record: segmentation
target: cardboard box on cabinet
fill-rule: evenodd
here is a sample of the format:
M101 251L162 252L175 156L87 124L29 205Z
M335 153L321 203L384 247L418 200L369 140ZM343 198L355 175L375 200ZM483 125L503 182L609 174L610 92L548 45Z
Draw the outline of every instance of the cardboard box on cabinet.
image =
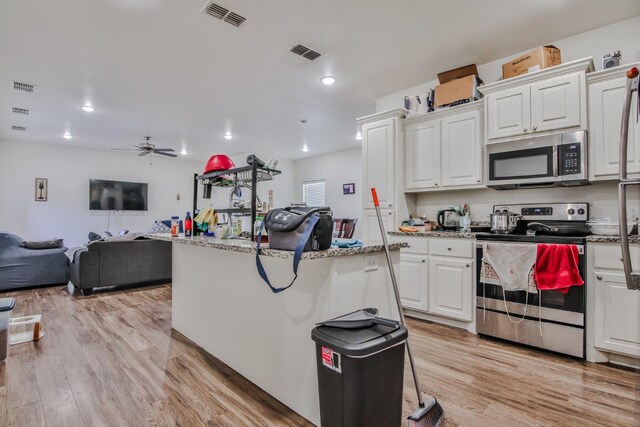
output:
M551 45L542 46L532 50L523 55L512 60L502 65L502 77L505 79L551 67L561 64L561 58L560 49Z
M479 79L477 68L475 64L470 65L447 71L438 74L438 78L440 83L435 89L435 107L451 106L482 98L477 88L483 81Z

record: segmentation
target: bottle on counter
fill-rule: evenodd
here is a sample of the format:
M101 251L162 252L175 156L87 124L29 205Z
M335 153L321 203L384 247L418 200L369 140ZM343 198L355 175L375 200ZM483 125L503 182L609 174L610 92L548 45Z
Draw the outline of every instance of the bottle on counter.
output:
M462 227L461 231L465 233L469 233L471 230L471 220L469 212L466 212L466 213L462 219Z
M264 217L262 216L257 216L254 225L254 239L257 243L258 239L258 234L260 230L261 226L264 221ZM268 236L266 228L263 228L260 243L264 243L268 242Z
M179 237L179 217L177 216L172 216L171 219L171 237Z
M185 237L191 237L192 235L192 220L190 214L190 212L187 212L185 217L184 224L184 233Z

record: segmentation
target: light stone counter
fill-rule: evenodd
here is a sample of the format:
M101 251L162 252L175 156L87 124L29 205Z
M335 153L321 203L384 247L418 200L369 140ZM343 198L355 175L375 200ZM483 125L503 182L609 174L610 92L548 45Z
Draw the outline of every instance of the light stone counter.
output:
M155 234L146 236L152 239L168 241L176 243L210 248L251 254L255 254L256 250L256 243L252 241L239 239L221 239L207 236L185 237L172 237L168 234ZM384 249L381 244L365 244L361 247L349 248L343 248L331 247L329 250L304 252L302 256L302 260L311 259L318 259L345 256L371 253L382 252ZM293 259L293 251L289 251L269 249L266 242L261 245L260 255L285 259ZM390 250L396 250L401 248L408 247L408 243L389 243Z

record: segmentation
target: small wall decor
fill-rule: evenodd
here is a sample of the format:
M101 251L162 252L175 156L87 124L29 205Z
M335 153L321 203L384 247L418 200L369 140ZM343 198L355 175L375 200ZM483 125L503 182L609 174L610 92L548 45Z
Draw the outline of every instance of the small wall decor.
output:
M355 183L345 183L347 184L343 184L343 193L344 195L351 194L355 194Z
M35 201L42 201L46 202L48 197L48 178L35 178Z

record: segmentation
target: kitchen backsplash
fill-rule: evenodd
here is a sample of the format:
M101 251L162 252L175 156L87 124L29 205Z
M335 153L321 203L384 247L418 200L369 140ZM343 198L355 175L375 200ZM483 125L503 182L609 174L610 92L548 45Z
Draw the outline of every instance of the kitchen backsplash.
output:
M586 202L590 204L590 217L617 217L617 185L616 181L595 183L589 186L577 187L518 190L504 190L500 191L491 189L448 191L419 193L416 200L417 212L415 212L418 216L426 214L430 220L435 220L437 211L457 205L469 204L472 221L488 221L493 205L498 204L541 203L557 203ZM640 207L640 191L634 191L630 188L628 192L629 215L634 207L637 211Z

